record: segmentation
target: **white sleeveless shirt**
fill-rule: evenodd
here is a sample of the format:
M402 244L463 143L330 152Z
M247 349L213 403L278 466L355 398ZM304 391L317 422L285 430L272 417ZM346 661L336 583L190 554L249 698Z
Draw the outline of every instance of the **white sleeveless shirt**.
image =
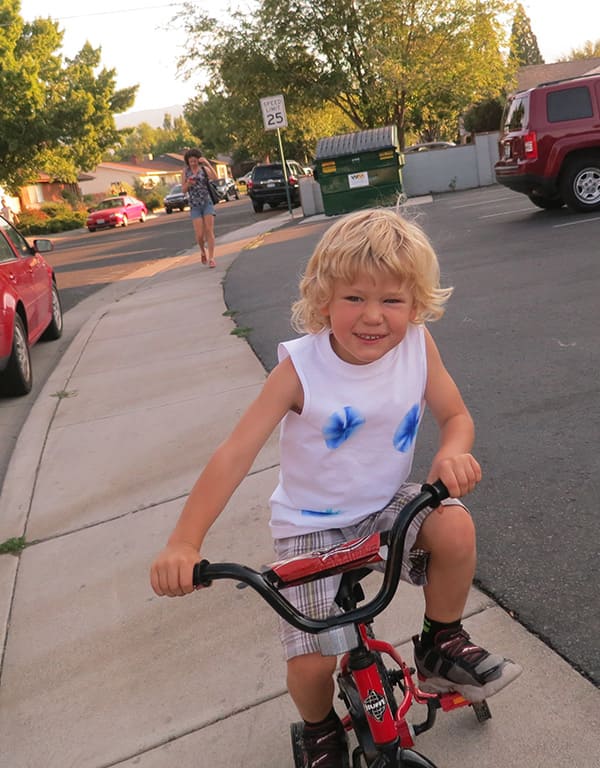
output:
M274 538L296 536L323 529L340 528L356 523L386 505L410 474L416 436L423 411L427 372L424 327L411 324L403 341L379 360L365 365L350 364L340 359L331 348L329 329L280 344L278 348L279 361L290 357L302 385L304 397L303 413L288 412L281 424L279 484L271 497L271 531Z

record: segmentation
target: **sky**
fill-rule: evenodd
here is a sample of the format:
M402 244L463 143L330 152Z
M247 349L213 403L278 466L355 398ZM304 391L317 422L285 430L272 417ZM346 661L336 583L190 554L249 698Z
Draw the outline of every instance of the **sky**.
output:
M97 3L87 2L75 3L71 0L21 0L21 16L29 21L37 17L52 17L64 31L62 53L68 57L74 56L87 40L95 47L102 49L102 65L117 71L117 87L121 88L140 83L136 100L130 111L157 109L185 103L195 95L195 80L185 81L177 77L176 61L184 51L186 35L170 21L182 4L170 1L159 3L154 0L129 0L128 4L119 0L103 0ZM566 54L573 48L580 47L588 40L600 40L600 3L596 0L569 0L561 12L551 10L552 3L547 0L522 0L543 57L548 64ZM230 4L227 0L194 0L196 4L224 17Z

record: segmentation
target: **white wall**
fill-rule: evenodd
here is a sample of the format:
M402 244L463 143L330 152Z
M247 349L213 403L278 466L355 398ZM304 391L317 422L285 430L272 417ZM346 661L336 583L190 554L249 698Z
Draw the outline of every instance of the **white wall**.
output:
M494 184L495 180L493 167L498 155L499 132L476 134L474 144L448 148L448 149L406 154L402 173L404 192L410 197L433 193L447 192L462 189L467 189Z

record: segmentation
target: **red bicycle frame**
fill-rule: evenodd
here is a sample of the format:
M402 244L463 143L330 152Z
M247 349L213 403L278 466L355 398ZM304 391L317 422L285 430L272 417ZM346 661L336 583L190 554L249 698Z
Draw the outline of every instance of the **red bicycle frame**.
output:
M426 721L415 729L406 719L406 715L413 703L426 704L430 701L446 711L470 705L469 701L458 693L432 694L421 691L415 684L410 669L391 644L371 637L364 623L357 626L361 640L360 646L344 654L340 663L341 675L351 675L360 698L375 747L382 752L392 749L413 747L415 743L416 730L423 730L433 724ZM394 661L401 673L402 677L400 688L403 692L402 700L398 702L395 714L392 710L375 654L383 654L388 656ZM351 730L353 725L349 714L343 720L346 730Z

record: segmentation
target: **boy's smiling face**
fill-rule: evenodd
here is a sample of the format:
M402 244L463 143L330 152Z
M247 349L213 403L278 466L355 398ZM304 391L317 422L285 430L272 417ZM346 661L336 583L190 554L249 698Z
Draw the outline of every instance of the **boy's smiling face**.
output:
M348 363L361 365L377 361L402 341L411 322L415 320L416 310L413 295L402 282L385 272L379 272L374 277L368 274L358 275L351 283L337 278L334 282L332 299L320 310L328 318L332 333L332 347L338 357Z

